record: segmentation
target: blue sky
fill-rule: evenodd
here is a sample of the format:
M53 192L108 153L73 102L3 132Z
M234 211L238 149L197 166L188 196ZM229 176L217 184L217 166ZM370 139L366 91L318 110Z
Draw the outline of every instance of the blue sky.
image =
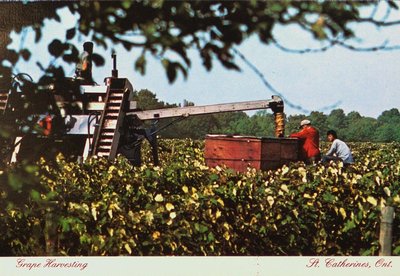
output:
M236 48L264 74L270 84L290 102L301 106L303 110L296 109L287 104L285 108L286 115L299 114L308 115L307 111L322 111L327 115L331 110L324 107L339 103L335 108L342 108L346 113L357 111L363 116L376 118L382 111L400 107L400 50L372 52L357 52L338 47L320 53L298 54L288 53L271 46L260 43L255 36ZM196 51L191 51L192 64L188 78L185 81L181 75L174 84L169 84L163 68L159 62L149 57L146 75L142 76L133 70L134 62L139 55L140 50L128 52L117 46L117 63L120 77L127 77L137 90L148 89L157 95L159 100L170 103L182 103L185 99L199 105L268 99L275 93L269 90L260 79L241 59L237 58L238 65L242 68L241 72L227 70L215 61L212 71L208 72L203 67ZM35 63L37 59L46 65L50 58L47 52L47 42L55 38L64 39L64 30L73 26L74 18L65 11L60 13L63 19L61 23L46 21L46 31L41 44L33 45L33 34L28 31L23 44L33 49L34 56L28 64L18 63L18 71L29 73L36 79L41 75ZM400 45L400 25L383 30L368 26L358 29L359 40L352 41L362 47L375 46L387 41L394 45ZM314 48L321 46L320 42L315 41L295 27L290 26L285 28L276 28L275 33L281 43L289 48L301 49L309 47ZM110 49L105 52L102 48L95 48L95 52L101 53L106 59L106 66L93 69L94 78L98 83L111 74L112 65ZM73 76L73 67L66 67L67 74ZM399 20L400 12L391 15L393 19ZM20 47L21 41L15 39L14 48ZM76 42L79 49L84 39Z

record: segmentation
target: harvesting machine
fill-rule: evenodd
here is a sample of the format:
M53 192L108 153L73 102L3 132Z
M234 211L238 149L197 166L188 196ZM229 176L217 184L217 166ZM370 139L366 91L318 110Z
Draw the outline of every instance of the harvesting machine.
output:
M142 110L137 107L137 102L133 100L134 96L134 89L128 79L118 77L118 71L116 67L116 56L113 55L113 67L111 77L105 78L104 85L87 84L76 78L67 78L62 85L49 84L43 88L43 96L53 99L56 112L38 115L38 121L43 130L33 134L26 134L22 131L14 138L7 162L15 162L32 153L35 149L43 149L37 153L41 156L46 156L50 148L55 149L67 156L73 156L79 160L85 159L93 155L104 157L113 160L118 154L122 154L135 165L141 164L140 150L142 141L147 138L151 146L154 164L158 164L157 141L157 133L165 127L154 124L150 127L144 127L144 121L157 121L164 118L175 118L179 120L192 116L227 112L263 109L270 109L274 112L275 120L275 136L280 138L274 138L285 140L284 135L284 105L281 97L275 96L268 100L251 101L197 106L190 106L148 110ZM9 112L17 112L11 100L15 94L22 93L12 90L0 91L0 112L4 117ZM221 151L221 146L213 144L214 150L207 146L206 138L206 152ZM206 160L210 160L212 166L215 162L212 152ZM215 140L213 135L208 140ZM51 147L47 146L51 143Z

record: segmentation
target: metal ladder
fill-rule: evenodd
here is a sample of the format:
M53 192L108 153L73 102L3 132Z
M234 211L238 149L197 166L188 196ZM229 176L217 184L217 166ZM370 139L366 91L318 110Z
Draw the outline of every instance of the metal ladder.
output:
M125 85L124 79L112 79L108 89L103 112L97 129L94 134L93 141L94 142L93 147L92 154L97 156L106 157L110 160L112 160L116 157L120 135L119 129L123 121L125 115L124 108L124 104L128 95L129 90Z

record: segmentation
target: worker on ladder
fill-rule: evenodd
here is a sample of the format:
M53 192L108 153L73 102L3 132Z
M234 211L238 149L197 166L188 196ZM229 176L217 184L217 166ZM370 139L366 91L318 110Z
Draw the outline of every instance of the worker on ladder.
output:
M74 79L78 81L80 85L97 85L93 79L92 72L92 67L93 63L92 59L93 51L93 42L85 42L83 45L83 51L79 57L79 61L76 65L75 74ZM87 110L88 101L93 100L87 95L79 95L83 105L82 108L85 115L88 111Z
M81 81L83 83L81 84L89 85L93 85L94 81L92 75L92 64L93 46L93 42L85 42L83 45L83 52L80 56L80 59L76 66L75 73L75 78Z

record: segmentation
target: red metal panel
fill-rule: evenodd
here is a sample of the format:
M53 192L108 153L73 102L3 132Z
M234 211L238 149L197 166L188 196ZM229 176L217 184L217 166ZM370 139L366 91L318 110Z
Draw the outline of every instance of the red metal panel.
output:
M206 165L210 167L223 166L225 166L237 171L244 172L246 171L248 167L258 169L262 169L261 166L261 162L259 161L232 160L214 159L208 159L210 158L206 159Z
M289 139L281 140L281 159L283 160L287 160L298 161L299 159L299 139L293 139L287 138Z
M205 155L207 159L207 157L219 159L242 159L249 160L260 159L261 143L259 139L252 137L240 137L218 136L213 136L211 137L207 136L206 139Z
M251 167L262 170L275 169L289 162L298 160L298 140L289 138L265 138L238 136L214 135L207 135L205 142L205 156L206 164L210 167L214 167L218 165L224 165L238 171L246 171L247 167Z
M269 138L271 139L265 138L263 139L262 140L262 146L261 159L264 160L280 160L281 152L280 140L279 139Z

